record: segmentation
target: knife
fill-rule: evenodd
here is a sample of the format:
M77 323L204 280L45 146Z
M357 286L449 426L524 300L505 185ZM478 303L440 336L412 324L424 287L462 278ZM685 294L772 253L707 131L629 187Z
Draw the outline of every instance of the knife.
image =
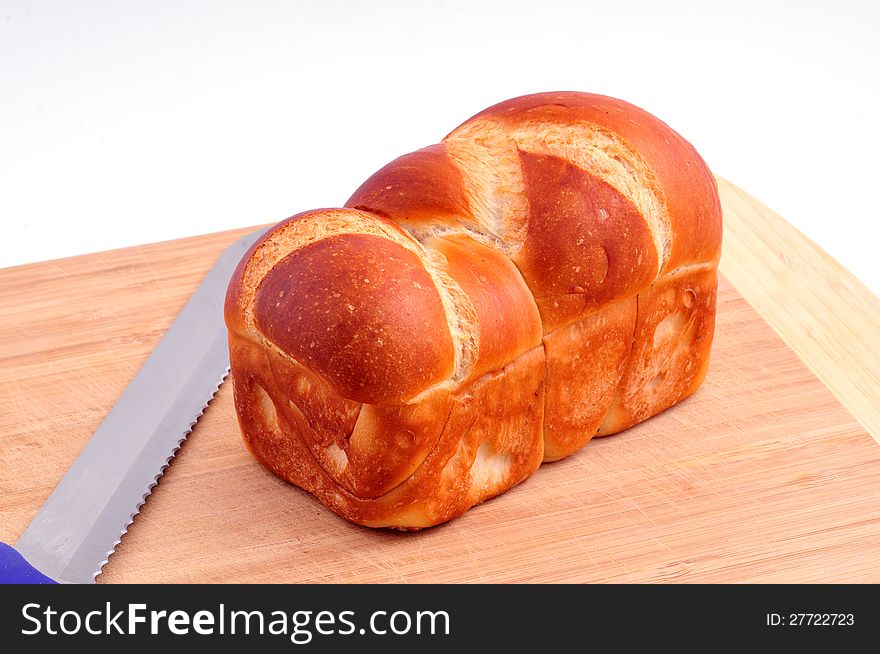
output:
M229 369L227 333L223 317L225 294L231 275L248 248L265 232L263 228L236 241L218 259L119 399L14 546L0 542L0 583L93 583L160 477L227 376Z

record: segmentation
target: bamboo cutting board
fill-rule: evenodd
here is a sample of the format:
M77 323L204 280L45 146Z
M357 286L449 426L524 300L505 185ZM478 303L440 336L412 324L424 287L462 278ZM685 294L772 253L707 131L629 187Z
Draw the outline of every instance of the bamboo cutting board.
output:
M569 459L541 467L528 481L449 524L417 533L377 531L350 525L323 508L311 496L274 478L248 455L237 432L230 385L224 386L166 473L99 578L100 582L490 582L626 582L649 581L738 582L880 582L880 446L725 277L719 294L717 334L708 378L700 391L682 404L619 436L595 440ZM243 232L225 233L8 269L0 272L0 538L14 543L221 250ZM749 276L762 266L778 277L792 270L790 262L773 272L774 259L747 261L755 227L772 215L737 189L722 182L726 221L724 273L752 293L779 332L805 356L812 333L818 354L805 357L864 424L873 429L876 386L859 382L876 372L877 357L841 364L840 350L827 343L834 329L849 329L846 314L819 333L809 320L774 310L773 285L766 276L749 285ZM879 344L869 326L854 339L840 338L855 357ZM783 286L784 298L810 298L801 275ZM834 302L850 302L852 289L838 279ZM822 359L822 352L853 373L842 377Z

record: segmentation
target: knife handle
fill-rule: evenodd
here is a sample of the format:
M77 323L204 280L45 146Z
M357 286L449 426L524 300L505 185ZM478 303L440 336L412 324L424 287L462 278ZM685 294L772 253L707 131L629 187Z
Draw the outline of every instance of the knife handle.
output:
M44 575L30 564L15 548L0 541L0 584L56 584L57 582Z

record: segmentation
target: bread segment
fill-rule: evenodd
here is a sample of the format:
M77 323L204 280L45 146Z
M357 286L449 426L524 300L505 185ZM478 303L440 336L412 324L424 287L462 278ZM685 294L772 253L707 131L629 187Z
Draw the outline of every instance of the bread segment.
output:
M428 248L442 255L446 262L446 272L470 299L475 310L474 323L479 330L473 365L467 377L461 380L464 384L485 373L498 370L524 352L540 344L542 336L542 325L537 306L529 289L514 265L502 252L481 244L464 234L451 234L443 237L433 237L425 242Z
M529 206L529 221L522 246L513 259L533 293L541 313L545 334L573 322L622 297L630 297L646 288L657 276L658 255L652 233L636 206L606 181L559 157L521 152L521 164L526 182L525 193Z
M559 154L603 177L638 206L660 242L662 273L696 261L717 261L720 255L721 233L721 207L714 178L703 160L690 143L655 116L622 100L595 94L567 92L552 92L535 94L507 100L484 110L452 132L445 140L477 139L484 123L498 125L498 130L507 133L523 147L524 142L545 144ZM561 139L542 136L553 132L568 134ZM570 154L558 151L553 143L561 143ZM592 159L594 163L587 163L581 159Z
M347 234L325 238L298 249L279 261L264 277L255 295L255 327L276 346L330 383L345 398L369 404L403 401L450 377L454 373L455 355L450 330L439 292L418 256L390 240L375 235Z
M226 307L236 408L245 441L255 457L276 475L307 490L342 517L366 526L417 529L447 521L529 477L542 462L560 459L577 451L596 435L617 433L693 394L706 374L713 333L722 216L713 177L692 147L660 120L622 101L586 93L550 93L511 99L477 114L436 145L400 157L369 178L342 208L306 212L279 224L247 253L230 283Z

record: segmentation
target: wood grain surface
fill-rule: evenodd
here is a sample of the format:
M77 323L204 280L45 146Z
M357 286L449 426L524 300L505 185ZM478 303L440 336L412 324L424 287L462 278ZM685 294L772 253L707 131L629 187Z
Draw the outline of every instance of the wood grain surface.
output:
M876 371L879 340L871 326L859 285L817 249L824 269L811 271L778 218L738 189L721 182L726 222L724 272L739 288L722 279L716 341L707 382L693 398L622 435L596 440L565 461L546 465L525 483L447 525L412 534L371 530L344 523L307 494L272 477L248 455L238 434L229 386L224 386L151 496L101 575L99 582L230 581L390 582L433 581L691 581L698 582L880 581L880 448L864 429L877 426L876 381L858 381ZM223 247L248 229L2 270L0 280L0 541L15 542ZM747 296L791 344L791 348L741 296ZM851 415L800 358L798 353L851 409ZM831 307L836 322L821 316L838 295L844 304ZM810 292L825 298L811 305Z
M724 209L724 240L721 270L758 312L875 438L880 443L880 300L859 280L789 223L741 189L724 180L718 180Z

